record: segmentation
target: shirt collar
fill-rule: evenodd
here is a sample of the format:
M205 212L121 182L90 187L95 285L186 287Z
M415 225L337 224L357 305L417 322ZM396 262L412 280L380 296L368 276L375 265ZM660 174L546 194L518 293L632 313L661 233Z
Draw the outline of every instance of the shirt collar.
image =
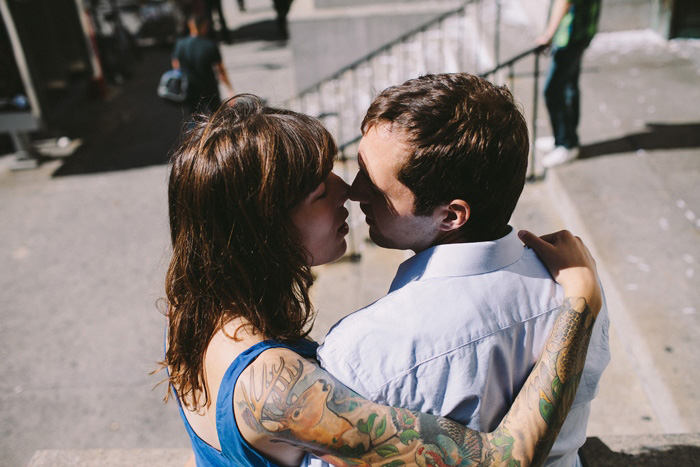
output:
M524 247L518 238L516 233L512 228L510 233L503 237L494 241L467 243L459 243L438 245L427 249L404 261L399 267L396 275L391 285L389 292L396 290L413 281L442 277L463 276L482 274L492 272L508 266L519 260L523 255Z

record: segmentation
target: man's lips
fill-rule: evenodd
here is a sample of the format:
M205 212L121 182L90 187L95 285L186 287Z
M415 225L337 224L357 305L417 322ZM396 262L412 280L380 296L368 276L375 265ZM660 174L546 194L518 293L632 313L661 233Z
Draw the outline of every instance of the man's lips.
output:
M361 210L365 216L365 220L367 224L374 224L374 221L372 217L369 213L370 209L368 206L360 204L360 208Z

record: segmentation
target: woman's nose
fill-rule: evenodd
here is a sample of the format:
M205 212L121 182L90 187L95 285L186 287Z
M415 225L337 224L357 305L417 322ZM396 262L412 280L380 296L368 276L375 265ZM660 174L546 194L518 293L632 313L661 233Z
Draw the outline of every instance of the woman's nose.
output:
M342 205L349 199L349 194L348 196L350 186L340 177L335 174L336 173L331 172L330 176L334 186L338 200L339 204Z

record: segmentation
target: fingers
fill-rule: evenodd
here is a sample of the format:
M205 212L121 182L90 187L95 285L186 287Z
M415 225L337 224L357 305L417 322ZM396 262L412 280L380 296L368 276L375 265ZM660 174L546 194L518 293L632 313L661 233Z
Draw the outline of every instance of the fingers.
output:
M550 269L556 269L559 267L563 267L579 265L586 265L597 271L597 264L590 251L579 236L574 236L569 230L564 230L540 236L538 236L526 230L522 230L517 233L519 237L524 244L534 250L537 255L547 264Z
M523 243L527 246L533 249L537 254L544 253L547 249L551 247L552 240L544 237L550 237L555 234L551 234L540 237L526 230L522 230L518 232L518 236Z
M567 244L571 245L575 244L573 239L577 239L580 243L582 240L578 237L574 237L570 231L564 230L540 236L539 237L532 233L526 230L522 230L518 232L518 236L524 244L534 249L537 247L542 248L546 248L546 244L554 246L563 245Z
M574 236L570 231L566 230L562 230L556 232L539 236L541 240L552 245L565 245L567 244L574 245L576 240L581 243L582 241L579 236ZM527 231L523 230L528 241L530 241L531 236L537 238L535 235ZM526 242L523 240L524 244ZM520 231L519 234L520 237Z

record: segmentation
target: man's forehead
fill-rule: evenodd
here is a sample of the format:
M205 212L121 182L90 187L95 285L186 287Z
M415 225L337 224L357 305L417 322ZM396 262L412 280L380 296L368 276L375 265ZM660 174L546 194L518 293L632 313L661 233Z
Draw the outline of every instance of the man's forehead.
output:
M399 127L391 123L380 123L371 127L364 135L360 142L358 155L366 167L368 163L373 164L373 160L379 162L383 165L391 165L402 164L410 154L410 148L407 142L409 137L406 132Z
M407 132L400 126L394 122L380 122L374 126L379 136L384 139L390 139L399 140L402 144L406 144L408 137Z

